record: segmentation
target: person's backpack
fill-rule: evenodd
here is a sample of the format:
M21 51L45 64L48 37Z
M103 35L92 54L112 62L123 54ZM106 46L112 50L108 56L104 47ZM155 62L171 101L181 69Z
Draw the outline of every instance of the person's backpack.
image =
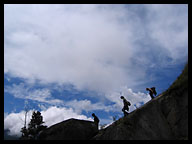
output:
M126 100L127 105L130 106L131 106L131 103L130 102Z
M128 100L128 106L131 106L131 104Z
M153 92L155 95L156 97L157 93L155 89L155 87L153 87L151 88Z

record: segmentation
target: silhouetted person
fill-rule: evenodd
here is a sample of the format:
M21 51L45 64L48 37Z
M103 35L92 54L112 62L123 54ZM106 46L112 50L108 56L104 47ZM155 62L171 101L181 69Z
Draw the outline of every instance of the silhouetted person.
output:
M131 105L131 103L124 98L124 96L119 97L124 100L123 101L124 106L122 110L124 114L124 116L128 115L129 107L127 107ZM128 112L125 111L126 109L127 111Z
M94 116L94 122L97 127L98 130L99 121L100 121L97 116L93 113L92 114L93 118Z
M154 98L153 93L156 97L157 91L156 93L155 87L150 87L152 88L146 88L147 91L149 91L149 95L150 95L152 99Z

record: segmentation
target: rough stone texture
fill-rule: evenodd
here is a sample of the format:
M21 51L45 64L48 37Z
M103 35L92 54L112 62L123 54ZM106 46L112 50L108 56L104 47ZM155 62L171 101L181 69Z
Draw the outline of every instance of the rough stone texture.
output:
M103 130L99 131L99 132L92 140L176 140L188 140L188 66L187 64L183 72L172 85L169 89L162 94L145 104L141 107L132 112L127 116L118 120L108 127Z
M94 122L90 121L80 120L74 119L71 119L64 121L60 123L54 125L48 128L40 134L39 139L42 140L85 140L90 139L97 134L98 130Z
M140 108L139 108L125 117L120 119L112 124L112 125L103 130L102 130L92 139L97 140L165 140L184 139L188 139L188 92L186 92L182 95L179 95L183 98L181 99L177 99L177 96L173 95L175 96L170 95L158 97L152 100Z

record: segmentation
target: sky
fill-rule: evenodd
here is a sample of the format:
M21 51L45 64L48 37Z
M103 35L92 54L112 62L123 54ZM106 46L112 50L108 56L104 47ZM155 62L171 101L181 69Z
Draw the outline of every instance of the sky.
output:
M93 121L92 113L94 113L100 118L100 124L109 124L113 122L113 117L119 118L123 116L122 109L123 103L120 97L122 95L131 102L129 113L152 99L144 88L155 86L158 95L166 90L181 73L188 60L188 5L178 4L166 4L162 5L158 4L93 4L53 4L40 5L32 4L5 4L4 7L4 129L10 129L10 135L21 135L20 130L24 125L24 114L26 109L28 110L27 119L29 123L32 111L37 110L41 112L46 126L50 126L54 124L70 118L89 120Z

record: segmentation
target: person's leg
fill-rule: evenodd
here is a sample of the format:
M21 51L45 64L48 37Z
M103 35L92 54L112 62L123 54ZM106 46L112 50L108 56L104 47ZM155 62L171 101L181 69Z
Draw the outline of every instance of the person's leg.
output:
M124 114L124 116L126 116L125 105L122 110Z
M99 124L98 122L95 122L95 124L97 128L98 131L99 126L98 128Z
M125 107L123 107L122 110L125 114Z
M124 112L124 117L128 115L129 113L125 111Z
M124 116L127 116L128 114L129 113L124 110L127 110L128 112L128 109L125 105L122 110L124 114Z
M125 106L125 110L128 110L126 111L125 111L125 115L128 115L129 113L128 114L129 108L128 106Z
M129 107L127 106L125 106L125 111L126 109L128 113L129 110Z
M154 97L152 93L150 93L151 99L155 98Z

